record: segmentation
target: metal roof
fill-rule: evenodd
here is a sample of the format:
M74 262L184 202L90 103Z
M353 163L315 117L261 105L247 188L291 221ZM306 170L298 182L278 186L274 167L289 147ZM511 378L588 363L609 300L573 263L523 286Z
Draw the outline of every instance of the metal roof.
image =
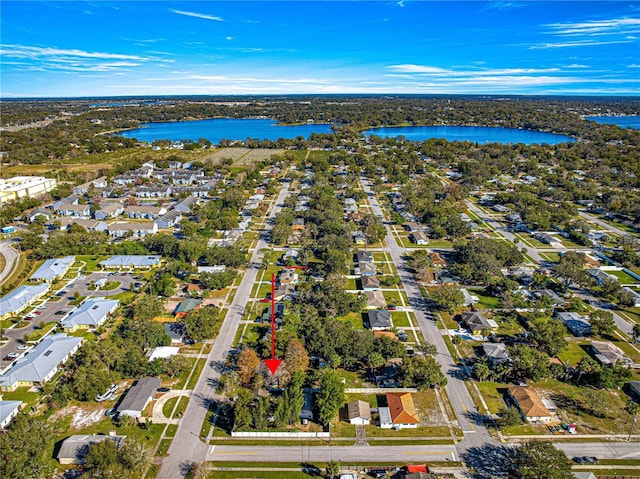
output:
M29 279L32 280L41 280L48 281L53 280L65 274L68 268L72 265L75 260L75 256L65 256L67 257L50 259L46 260Z
M161 259L161 255L118 255L110 257L106 260L100 262L99 264L104 267L144 267L153 266L159 264Z
M49 290L50 285L46 283L30 286L21 286L12 292L0 299L0 316L3 316L15 313L23 309L31 303L35 298Z
M79 325L86 325L96 327L100 325L106 320L107 316L116 309L120 301L98 298L89 298L82 303L79 307L72 310L62 322L61 325L65 328L70 328Z

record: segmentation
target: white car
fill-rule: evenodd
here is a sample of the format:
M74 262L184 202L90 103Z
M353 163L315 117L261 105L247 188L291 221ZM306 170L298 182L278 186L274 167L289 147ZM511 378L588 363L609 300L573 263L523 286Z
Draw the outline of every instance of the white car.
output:
M19 350L24 350L29 349L29 346L27 345L18 345L17 348Z

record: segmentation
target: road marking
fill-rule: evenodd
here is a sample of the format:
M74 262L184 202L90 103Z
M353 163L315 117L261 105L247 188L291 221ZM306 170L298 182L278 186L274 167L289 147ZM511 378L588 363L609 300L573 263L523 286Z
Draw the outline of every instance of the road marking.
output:
M461 402L461 406L466 416L467 413L468 415L468 411L465 406L464 403ZM467 419L469 422L470 428L471 426L471 431L469 432L475 432L475 428L471 422L470 422L468 418ZM462 431L465 432L467 431Z
M215 445L211 445L210 449L209 454L213 454L215 449Z

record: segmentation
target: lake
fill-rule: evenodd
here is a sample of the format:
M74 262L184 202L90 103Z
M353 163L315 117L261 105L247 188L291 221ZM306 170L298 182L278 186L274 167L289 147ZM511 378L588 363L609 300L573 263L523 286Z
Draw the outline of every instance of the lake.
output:
M597 123L604 124L614 124L624 128L640 129L640 116L586 116L585 119L593 121Z
M248 138L275 140L280 138L293 139L299 136L307 138L313 133L331 133L331 124L310 124L295 126L279 126L275 120L269 119L248 119L216 118L218 119L195 120L176 122L146 123L141 125L141 128L120 132L119 134L128 138L135 138L141 141L151 142L155 140L168 139L173 141L178 140L191 140L196 141L201 138L205 138L215 144L219 143L222 139L233 140L244 140Z
M249 119L219 118L217 119L194 120L174 122L145 123L139 128L118 133L125 137L150 142L163 139L175 140L191 140L196 141L201 138L205 138L217 145L222 139L233 140L244 140L248 138L275 140L282 138L291 139L301 136L307 138L313 133L331 133L331 124L311 124L292 126L279 126L274 119ZM529 144L536 143L556 144L575 140L571 137L550 133L499 127L455 126L408 126L404 127L387 127L370 129L362 132L366 135L374 135L385 137L403 136L409 140L422 141L433 138L441 138L450 141L470 141L484 144L488 142Z
M386 127L370 129L362 132L366 135L375 135L383 138L401 136L413 141L422 141L435 138L451 141L468 141L480 143L507 143L540 144L544 143L555 144L575 141L575 139L567 136L551 133L500 127L452 126L408 126L404 127Z

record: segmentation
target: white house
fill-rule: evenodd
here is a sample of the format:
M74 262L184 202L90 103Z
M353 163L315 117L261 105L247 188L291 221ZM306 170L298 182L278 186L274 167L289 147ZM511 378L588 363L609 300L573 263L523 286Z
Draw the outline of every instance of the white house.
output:
M348 403L347 407L347 411L348 417L350 424L361 425L369 425L371 421L371 410L369 402L359 400Z

